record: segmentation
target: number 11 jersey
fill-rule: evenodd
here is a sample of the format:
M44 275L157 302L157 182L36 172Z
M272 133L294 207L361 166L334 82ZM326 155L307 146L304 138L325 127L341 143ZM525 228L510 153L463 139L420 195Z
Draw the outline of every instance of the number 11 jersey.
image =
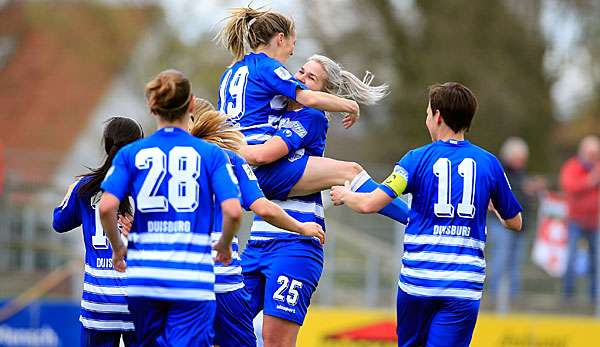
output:
M486 239L486 216L490 199L503 219L513 218L522 210L513 193L500 163L494 155L466 141L451 140L447 142L438 141L408 152L395 166L394 173L403 177L407 183L404 193L412 193L412 205L409 214L409 222L405 231L403 265L398 286L405 292L412 295L443 298L453 298L477 300L481 298L485 276L484 250ZM393 187L384 183L380 188L393 197L397 195Z
M114 158L113 165L101 186L104 191L112 194L121 200L130 195L134 198L136 208L134 221L129 236L126 278L127 295L131 297L145 297L167 300L214 300L214 273L210 237L213 222L215 206L230 198L239 198L239 190L233 179L230 164L224 152L214 145L193 137L182 129L169 127L160 129L149 137L135 142L121 149Z

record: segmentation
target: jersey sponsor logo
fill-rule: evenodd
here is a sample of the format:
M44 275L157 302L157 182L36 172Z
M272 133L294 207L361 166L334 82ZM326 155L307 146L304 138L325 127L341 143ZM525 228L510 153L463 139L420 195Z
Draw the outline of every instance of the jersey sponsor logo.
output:
M301 138L303 138L307 135L307 131L302 124L298 121L294 121L287 119L282 119L281 121L280 128L283 129L290 129L295 133Z
M467 226L453 225L434 225L433 235L441 235L460 236L469 237L471 228Z
M288 129L287 128L284 132L284 136L288 138L292 136L292 131Z
M254 173L251 167L247 164L243 164L242 167L247 176L249 180L253 180L256 181L257 179L257 178Z
M187 233L191 232L191 225L190 221L161 221L147 221L147 229L149 233Z
M289 80L292 76L287 69L285 69L282 65L274 70L274 72L280 79L285 80Z

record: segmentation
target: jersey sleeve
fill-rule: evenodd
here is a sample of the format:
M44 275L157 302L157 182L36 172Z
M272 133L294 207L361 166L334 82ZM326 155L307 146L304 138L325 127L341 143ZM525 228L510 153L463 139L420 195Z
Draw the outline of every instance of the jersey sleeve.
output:
M296 92L298 88L303 89L307 89L306 86L294 78L290 72L282 65L276 64L265 64L257 71L259 71L263 80L268 88L276 94L280 94L292 99L296 100Z
M290 154L301 148L305 148L315 140L323 131L324 121L327 119L321 114L304 110L300 111L277 131L274 136L280 136L286 144Z
M403 194L412 192L411 191L412 176L414 175L415 165L413 158L414 156L412 151L404 156L399 162L397 162L392 172L379 187L383 191L391 197L395 198Z
M101 185L102 190L111 194L118 198L121 201L127 196L132 177L126 161L126 153L124 149L122 149L116 154L111 167L107 173L105 178Z
M496 158L493 163L493 172L495 179L494 186L492 187L490 197L495 208L503 219L509 219L514 217L523 210L512 191L510 184L502 166Z
M77 194L76 190L79 186L79 179L69 186L65 196L60 205L54 209L53 216L53 228L58 232L65 232L73 229L81 225L82 221L80 207L77 200Z
M233 162L233 170L237 179L238 179L241 196L241 205L246 210L250 210L250 206L257 200L264 197L264 195L259 185L256 177L252 169L244 159L236 156L236 158Z
M211 155L211 165L209 171L210 177L210 181L215 197L216 203L220 204L224 201L232 198L239 199L240 195L238 185L238 181L233 171L232 166L224 151L216 146L212 146Z

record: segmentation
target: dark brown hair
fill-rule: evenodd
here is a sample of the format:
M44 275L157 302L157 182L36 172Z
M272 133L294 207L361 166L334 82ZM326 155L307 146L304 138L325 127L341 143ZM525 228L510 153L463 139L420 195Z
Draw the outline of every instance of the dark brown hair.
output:
M88 168L90 172L79 176L80 178L87 179L78 189L77 192L81 196L92 196L100 191L100 186L112 164L113 160L119 149L126 145L144 137L143 130L137 121L126 117L112 117L106 121L102 140L107 157L102 165L96 169ZM128 198L120 202L119 213L123 214L127 213L132 214L132 209Z
M439 111L444 121L453 131L457 133L463 130L468 131L477 108L477 100L474 94L465 86L456 82L449 82L442 84L435 84L428 87L428 96L432 112Z
M182 117L187 111L190 102L192 98L192 89L190 81L181 71L170 69L161 72L152 80L146 84L145 92L149 108L152 113L159 116L166 121L173 121Z
M262 9L253 9L248 7L230 9L230 15L224 28L217 34L216 39L222 46L229 50L234 57L234 61L238 61L242 59L246 53L245 44L247 43L251 50L255 50L261 45L267 45L274 36L279 33L283 33L286 38L295 34L295 25L292 19L282 14Z

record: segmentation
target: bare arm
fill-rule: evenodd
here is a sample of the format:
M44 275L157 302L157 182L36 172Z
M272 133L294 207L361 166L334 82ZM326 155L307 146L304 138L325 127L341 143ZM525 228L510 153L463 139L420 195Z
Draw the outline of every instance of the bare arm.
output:
M262 144L243 146L240 151L242 156L250 165L265 165L273 162L283 157L289 153L288 145L279 136L275 136Z
M339 186L332 187L331 192L331 198L335 205L340 205L345 204L353 210L359 213L366 214L378 212L380 210L394 200L379 188L369 193L362 193L352 192L350 189L350 185L348 181L346 181L345 187Z
M127 251L127 247L122 240L120 236L120 233L117 227L117 214L120 200L116 197L108 192L103 193L98 207L102 226L111 244L113 251L113 265L114 269L120 272L124 272L126 268L125 258Z
M325 234L320 225L312 222L304 223L299 222L290 216L279 206L265 198L259 198L250 205L250 209L258 215L262 217L265 221L277 227L291 231L306 236L317 237L320 241L323 245L325 241Z
M493 212L494 211L497 217L503 226L508 229L518 232L521 231L522 227L522 216L520 212L514 217L509 219L503 219L498 212L494 208Z
M213 247L217 252L216 261L220 261L226 265L231 262L231 246L233 238L238 231L241 220L241 206L239 200L234 198L235 199L228 199L222 202L221 206L223 217L223 225L221 237L217 243Z
M360 109L358 103L352 100L339 97L328 93L317 91L297 89L296 101L305 106L319 109L324 111L335 112L340 112L347 113L343 120L344 127L347 128L351 127L359 119Z

